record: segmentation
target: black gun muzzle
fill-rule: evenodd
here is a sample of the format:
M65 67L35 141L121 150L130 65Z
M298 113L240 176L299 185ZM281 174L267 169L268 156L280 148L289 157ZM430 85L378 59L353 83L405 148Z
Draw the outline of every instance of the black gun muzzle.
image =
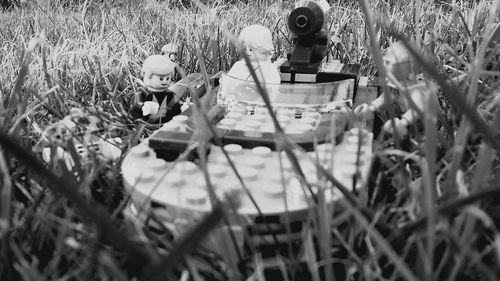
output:
M325 21L325 11L321 8L319 4L313 1L306 1L299 7L297 7L293 10L288 18L288 25L291 32L300 37L305 37L314 35L318 33L322 28Z

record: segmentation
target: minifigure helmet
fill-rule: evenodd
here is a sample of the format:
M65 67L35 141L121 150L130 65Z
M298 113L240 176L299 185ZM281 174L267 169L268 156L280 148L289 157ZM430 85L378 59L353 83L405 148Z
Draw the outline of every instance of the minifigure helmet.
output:
M416 76L418 73L418 66L416 61L406 47L401 41L397 41L388 48L383 60L384 60L384 64L388 72L392 74L399 81L406 84L413 84L416 80Z
M254 24L246 27L242 29L239 36L239 40L242 41L245 46L256 50L261 53L268 54L272 54L274 49L272 39L272 35L270 31L267 27L258 24Z
M173 43L171 43L164 45L161 49L161 54L168 57L174 62L178 61L177 60L178 52L178 47L177 45ZM171 57L174 56L176 57Z
M165 45L161 48L162 55L164 55L170 53L177 53L178 51L178 46L176 44L172 43L169 43Z

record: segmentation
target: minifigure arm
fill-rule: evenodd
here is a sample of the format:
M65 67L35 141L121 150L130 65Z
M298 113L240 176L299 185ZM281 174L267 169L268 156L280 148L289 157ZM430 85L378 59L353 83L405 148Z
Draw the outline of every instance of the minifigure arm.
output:
M187 73L186 73L185 69L178 64L176 64L175 69L176 71L179 75L181 79L185 77L186 77Z
M281 82L281 77L277 67L272 63L269 60L269 76L267 80L266 81L267 83L280 84Z
M135 93L134 92L134 97L132 99L132 103L130 107L129 113L133 119L137 119L143 117L142 111L142 107L144 103L147 99L147 93L145 89L141 88L140 87L139 92Z
M129 112L130 116L134 119L137 119L143 117L142 110L142 106L141 106L137 104L133 104L130 109Z
M408 90L408 98L412 101L414 105L419 111L426 112L435 112L439 106L439 103L437 93L439 89L435 83L430 82L428 83L419 83L415 88Z
M436 114L436 111L439 106L436 93L438 89L434 84L427 85L425 84L421 84L414 88L406 90L405 94L408 100L414 104L409 106L410 108L404 113L402 114L401 118L395 118L394 121L395 127L399 134L399 135L403 136L407 134L407 130L408 126L415 124L421 116L419 116L419 111L425 114ZM394 130L393 129L391 119L384 124L383 129L392 134Z
M383 106L385 102L385 95L383 94L381 95L371 102L368 106L372 111L379 111Z
M407 111L400 117L402 118L394 118L394 124L392 120L387 120L383 126L383 130L389 133L390 134L394 134L394 130L396 130L397 131L399 136L406 136L408 132L408 126L412 125L413 124L418 120L418 114L415 110L411 109Z
M381 95L378 97L370 103L364 103L358 106L354 109L354 113L364 119L371 118L372 114L381 109L384 104L385 100L384 95Z
M240 60L235 63L228 72L227 75L229 76L243 80L247 80L251 75L246 64L243 60Z
M407 126L415 123L418 119L418 114L415 110L411 109L407 111L406 111L400 118L404 125Z

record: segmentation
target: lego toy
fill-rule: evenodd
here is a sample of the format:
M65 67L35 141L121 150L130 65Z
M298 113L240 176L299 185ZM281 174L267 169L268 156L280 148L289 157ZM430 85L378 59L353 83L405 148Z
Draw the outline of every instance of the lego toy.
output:
M416 62L402 42L394 42L384 57L384 66L386 67L388 79L388 87L394 90L391 94L398 108L402 113L400 118L394 118L394 127L391 120L386 121L382 129L390 134L394 133L394 129L401 136L405 136L408 131L408 126L415 123L418 119L418 112L427 112L429 102L438 105L436 93L437 90L436 85L417 80L417 76L418 67ZM385 95L380 95L377 99L373 100L370 104L364 103L355 108L354 113L363 118L367 118L372 114L382 109L386 104Z
M177 63L178 61L178 47L177 45L172 43L168 43L161 48L161 54L167 56L172 62Z
M257 146L250 148L230 142L222 147L213 146L208 157L207 169L216 193L222 200L227 192L238 196L240 204L238 211L240 219L235 218L233 223L237 225L244 221L248 222L250 227L256 221L262 221L261 215L272 217L275 224L282 228L287 222L293 224L304 220L307 216L313 195L305 191L285 154L271 149L266 146ZM200 167L192 162L182 160L169 163L163 159L145 142L133 148L123 161L122 168L125 187L130 193L137 209L149 208L151 200L158 209L169 210L168 218L183 219L191 223L201 218L211 210L206 181ZM299 164L306 176L307 181L313 185L319 184L321 179L313 162L316 159L340 181L346 186L354 188L354 178L358 175L356 185L357 189L367 182L372 152L372 134L365 130L353 129L344 135L344 141L335 146L330 143L319 144L315 151L298 154ZM167 132L181 134L190 129L186 127L185 120L173 120L156 133ZM228 153L249 193L242 186L223 153L222 148ZM332 201L339 200L344 196L339 192L329 189L327 195ZM281 237L284 241L292 239L300 239L300 229L292 236ZM250 195L256 201L252 202Z
M133 118L142 118L151 123L163 123L169 121L173 116L178 115L181 111L181 105L174 99L175 93L169 89L171 85L175 69L175 65L168 57L160 55L153 55L145 59L142 67L143 85L134 96L134 102L130 111Z
M161 54L168 57L175 65L175 71L173 81L177 81L185 77L186 76L186 72L184 68L180 65L180 63L178 59L179 50L177 45L173 43L171 43L164 45L161 49Z
M274 50L272 39L272 35L269 29L261 25L254 24L243 28L239 35L239 39L243 45L246 53L252 63L251 67L255 72L260 82L272 84L276 84L280 83L280 76L276 65L271 62L271 58ZM253 80L251 73L243 58L232 66L228 73L229 76L243 80Z
M272 88L269 92L272 109L288 138L312 157L327 157L336 168L333 172L343 179L347 186L361 186L365 182L371 159L371 133L364 130L345 131L347 127L345 105L352 104L358 76L352 72L344 72L347 66L337 61L325 62L327 40L322 40L323 36L328 37L328 33L324 32L325 13L328 8L324 1L302 1L290 15L289 26L296 35L292 52L279 69L270 59L273 52L272 36L270 30L261 25L253 25L243 28L239 37L259 79ZM221 76L219 90L212 91L202 98L210 100L217 93L217 104L211 104L209 117L221 143L214 145L213 139L209 137L208 162L207 168L217 174L226 174L230 177L217 184L222 188L242 189L229 171L227 162L222 164L222 147L237 158L237 169L242 168L243 178L256 179L259 183L254 189L266 209L263 215L280 214L287 210L279 199L273 204L273 198L283 198L274 174L279 174L278 159L270 161L281 155L276 146L275 130L270 114L255 89L255 84L244 60L239 60L228 73ZM209 208L206 187L203 177L190 175L198 174L200 168L193 162L184 162L173 174L162 177L162 172L168 162L173 163L192 143L196 129L189 113L184 112L166 123L141 144L133 148L123 161L122 170L125 184L138 205L151 200L165 203L172 212L176 210L193 214ZM163 202L153 189L153 185L173 187L185 183L189 179L191 187L185 193L173 195L158 191L176 202ZM304 196L297 206L287 206L301 214L308 213ZM311 160L303 160L310 181L316 182ZM243 214L258 214L248 203L239 211ZM267 192L260 192L257 186L272 185ZM281 74L294 78L283 83ZM360 152L362 156L358 157L358 140L362 140ZM285 170L291 171L290 165L284 159ZM271 158L267 160L257 159L260 154ZM188 206L189 204L200 205L202 209ZM359 180L353 180L353 175L360 175ZM331 158L333 151L340 157ZM141 181L148 182L143 190ZM151 165L142 165L142 159ZM166 46L163 54L169 53ZM225 172L216 172L224 168ZM304 219L299 215L297 219Z
M354 79L347 79L341 81L326 83L301 83L291 84L287 83L275 84L265 84L273 110L278 116L291 119L300 118L304 113L307 114L311 113L318 114L335 112L336 116L347 105L351 105L354 88ZM232 77L228 75L222 74L222 81L217 94L217 100L219 105L230 111L240 110L244 112L248 111L260 116L268 114L261 96L258 92L253 81L245 81ZM268 123L272 128L272 123L267 115Z
M361 66L354 64L344 64L339 61L331 60L326 60L330 38L330 34L325 28L325 24L327 20L327 12L330 7L326 0L313 1L307 0L303 0L296 3L288 18L288 28L293 35L292 42L292 47L290 51L287 55L287 59L279 64L281 82L296 83L318 83L333 82L342 80L351 79L355 82L354 87L354 92L356 92L357 84L357 75Z
M80 165L92 164L92 157L100 158L101 160L112 161L117 159L121 154L121 138L111 138L103 132L103 121L98 117L78 109L73 109L68 116L64 117L62 120L47 128L44 134L44 139L48 140L48 146L43 148L42 153L42 157L48 164L53 159L61 159L65 162L67 170L71 170L75 165L76 160Z
M327 204L343 200L350 190L359 190L366 185L371 164L373 134L365 129L357 128L349 129L346 106L352 104L355 96L359 66L326 60L328 35L324 28L328 6L326 0L316 1L300 1L289 17L289 27L295 35L292 52L279 65L271 62L273 48L271 32L265 26L253 25L244 28L239 36L257 76L269 93L270 108L264 103L244 59L236 62L229 72L220 76L220 86L215 79L209 79L213 89L200 98L200 102L209 105L206 116L215 134L203 134L203 141L199 141L200 124L206 127L208 123L200 122L195 110L190 108L173 118L136 146L124 157L121 168L125 188L131 196L133 209L154 214L167 224L179 225L181 220L188 228L210 211L213 195L222 200L229 194L236 197L238 204L233 211L228 211L228 228L238 228L246 234L241 236L247 249L249 244L270 249L262 252L273 256L283 250L283 245L291 244L300 245L303 231L321 189ZM288 158L277 141L276 126L283 128L284 137L294 148L297 163ZM347 188L341 192L327 185L317 166L326 170ZM299 178L295 163L302 169L306 179ZM198 164L206 158L206 172ZM205 144L205 149L194 149ZM275 124L271 112L277 118ZM207 175L211 184L207 184Z

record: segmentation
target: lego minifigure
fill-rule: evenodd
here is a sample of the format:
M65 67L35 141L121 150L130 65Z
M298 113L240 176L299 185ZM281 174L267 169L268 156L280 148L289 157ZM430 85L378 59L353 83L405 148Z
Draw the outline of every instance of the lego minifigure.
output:
M389 88L394 90L392 96L402 113L400 118L394 118L394 128L390 119L383 126L383 130L391 134L393 133L395 128L397 132L400 136L405 136L408 131L408 126L415 123L418 119L418 111L426 112L429 99L432 103L437 104L437 97L435 94L437 88L434 84L430 84L417 80L416 74L418 70L418 66L413 58L402 42L394 42L384 57L384 65L387 71L388 83ZM355 108L354 113L363 118L368 118L369 116L382 108L386 102L385 95L381 95L369 104L364 103Z
M60 121L47 128L42 137L47 140L48 144L42 151L42 157L47 163L51 163L52 159L63 159L68 170L72 170L76 162L86 165L93 163L94 156L106 161L113 161L119 158L121 154L121 138L110 138L105 129L105 124L101 118L89 112L75 108L70 110L70 114L66 116Z
M175 65L174 81L178 81L186 76L186 72L183 67L180 66L180 62L178 60L178 53L179 53L177 44L172 43L171 43L164 45L161 49L161 54L168 57Z
M255 71L259 81L266 83L279 84L281 81L277 66L271 62L271 58L274 49L272 39L272 35L269 29L261 25L254 24L243 28L239 36L239 40L243 43L246 52L252 64L251 68ZM228 73L229 76L243 80L253 80L249 68L243 59L242 59L234 64Z
M181 105L174 102L174 92L168 89L171 84L174 73L175 65L168 57L160 55L152 55L145 60L142 67L143 85L140 89L139 93L135 93L134 102L130 112L133 118L143 118L151 123L163 123L169 121L172 117L181 113Z

